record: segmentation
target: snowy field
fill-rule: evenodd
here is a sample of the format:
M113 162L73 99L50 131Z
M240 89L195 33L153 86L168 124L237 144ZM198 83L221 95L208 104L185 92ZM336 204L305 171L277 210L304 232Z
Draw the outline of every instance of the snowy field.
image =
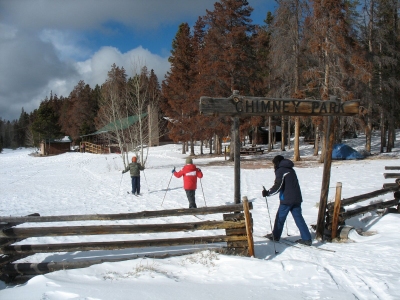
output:
M210 251L201 246L164 248L129 249L118 251L100 251L38 254L18 261L31 263L87 260L101 257L116 258L138 255L138 258L120 262L104 263L81 269L59 271L35 277L24 284L9 286L0 281L0 299L5 300L124 299L164 299L168 300L243 299L400 299L400 236L399 227L400 215L369 213L349 220L346 224L373 234L369 236L360 236L353 230L350 234L351 240L345 243L321 243L315 240L310 248L299 248L277 243L276 250L280 252L275 255L273 242L260 237L271 231L269 216L265 200L261 195L262 184L267 188L273 185L274 175L270 162L275 155L280 154L291 160L293 149L282 152L277 150L254 157L242 156L242 166L252 164L261 168L241 168L241 196L247 196L253 205L255 257L228 256ZM59 215L123 213L189 207L181 178L170 177L173 167L181 170L187 156L181 154L181 144L150 147L145 173L141 177L141 196L137 197L126 193L131 190L129 173L121 174L123 167L121 159L117 154L101 155L85 153L71 153L48 157L33 157L32 149L4 150L0 156L0 216L22 216L38 212L41 216ZM367 159L355 161L334 161L332 165L329 200L334 200L336 182L343 182L342 199L382 188L383 183L392 183L395 179L384 179L385 166L400 166L400 145L397 141L393 153L379 154L379 136L374 136L372 156ZM224 157L196 156L193 161L205 173L196 192L197 207L232 204L234 196L234 164L224 161ZM295 164L303 195L303 214L308 225L316 224L320 196L323 165L316 162L311 145L301 143L302 162ZM97 241L97 236L30 238L20 244ZM299 233L290 214L283 236L293 240L299 239ZM194 253L163 259L145 258L139 256L166 253L179 253L184 251L195 251ZM156 219L134 221L102 222L88 222L92 224L154 224ZM279 201L277 196L268 198L270 216L273 223ZM344 142L360 151L364 149L365 136ZM180 233L152 234L151 238L179 237ZM373 201L394 199L392 193L366 201L364 205ZM179 222L200 221L192 216L178 217ZM122 240L132 238L128 235L113 235L108 240ZM176 222L176 218L164 218L162 222ZM139 234L136 239L147 239L149 235ZM46 223L42 226L55 226L63 224ZM316 250L322 247L336 252ZM89 223L75 222L75 226ZM198 231L195 235L208 234Z

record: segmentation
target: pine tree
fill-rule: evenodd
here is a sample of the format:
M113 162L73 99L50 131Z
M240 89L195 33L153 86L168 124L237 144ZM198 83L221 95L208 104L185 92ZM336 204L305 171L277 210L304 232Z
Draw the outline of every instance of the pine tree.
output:
M14 127L14 138L13 138L16 147L25 147L26 135L27 130L29 125L29 116L24 110L24 108L22 108L20 116Z
M43 140L50 139L59 138L63 135L61 131L61 127L59 125L59 118L55 108L56 106L52 96L50 101L47 97L44 101L42 101L35 115L35 119L32 124L32 128L34 132L38 134L39 140Z
M195 102L192 106L197 107L200 97L206 94L207 87L207 83L200 80L200 76L203 72L206 65L202 54L204 53L205 41L204 41L206 33L205 28L206 25L203 17L198 17L198 18L193 28L192 45L193 45L194 59L193 58L194 63L192 67L193 69L193 76L195 76L195 81L192 87L191 92L193 96ZM200 141L209 140L211 141L213 136L215 133L215 129L217 126L215 123L215 118L207 116L196 114L193 119L196 127L202 130L197 130L194 136L195 139ZM212 153L212 145L210 145L210 153ZM201 145L201 154L203 154L203 149Z
M162 108L165 114L170 120L168 124L169 132L169 136L175 141L188 141L193 140L195 131L199 129L194 127L193 120L198 111L198 106L196 107L193 95L191 92L195 84L194 63L194 52L192 42L192 38L189 27L187 23L182 23L179 27L176 35L172 43L171 55L169 61L171 65L171 69L166 75L165 79L162 84L162 89L164 100L162 104Z
M242 0L222 0L215 3L213 11L208 11L204 18L207 32L204 39L203 61L206 65L200 79L208 83L209 95L222 96L231 96L233 88L241 91L240 93L249 95L250 91L250 80L253 76L255 61L251 38L254 33L255 28L250 18L253 8L249 6L248 1Z
M251 95L254 91L252 83L257 82L257 65L256 56L253 45L254 42L255 28L250 17L253 10L248 1L242 0L222 0L215 3L213 11L208 11L204 18L205 27L204 46L199 56L202 63L201 72L199 72L198 81L204 96L219 97L227 97L231 96L234 90L239 90L240 94L245 95ZM217 136L217 140L221 141L223 136L228 136L232 128L232 123L230 118L221 118L213 117L209 125ZM221 153L220 141L217 145L217 153ZM233 160L233 144L231 144L231 154L230 159Z
M88 84L87 84L82 80L80 80L68 97L63 102L60 114L60 122L63 132L74 140L80 139L80 136L92 133L95 131L95 126L94 119L97 113L98 107L98 99L94 98L93 92Z

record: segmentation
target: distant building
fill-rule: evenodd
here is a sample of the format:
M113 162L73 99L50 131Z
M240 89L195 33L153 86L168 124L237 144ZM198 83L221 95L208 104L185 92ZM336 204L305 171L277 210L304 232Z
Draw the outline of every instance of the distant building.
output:
M149 104L147 112L140 115L135 115L119 119L109 123L95 132L93 133L81 136L82 140L80 144L80 152L85 147L85 152L98 153L115 153L120 151L120 146L118 145L118 141L115 137L115 133L130 129L133 133L137 133L139 129L139 121L141 121L142 130L145 137L147 146L160 146L160 132L159 127L158 112L156 108L152 108ZM134 129L136 125L137 129Z
M47 139L42 141L40 145L40 154L43 155L55 155L64 153L72 151L71 150L72 139L68 136L63 137L65 138L57 139Z
M251 143L253 143L253 139L254 139L255 143L262 144L268 144L269 142L269 128L267 127L258 127L256 131L255 131L250 134L251 138L252 136ZM273 139L277 142L282 140L282 131L280 126L272 126L272 133Z

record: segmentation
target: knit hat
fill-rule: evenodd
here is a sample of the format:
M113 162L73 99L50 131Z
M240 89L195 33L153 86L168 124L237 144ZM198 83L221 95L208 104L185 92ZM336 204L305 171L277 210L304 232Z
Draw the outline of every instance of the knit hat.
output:
M193 164L193 162L192 158L186 158L186 164Z
M273 164L275 169L277 169L279 165L279 164L284 158L283 156L279 155L278 155L274 157L272 161Z
M136 162L137 160L137 159L134 155L132 158L132 162Z

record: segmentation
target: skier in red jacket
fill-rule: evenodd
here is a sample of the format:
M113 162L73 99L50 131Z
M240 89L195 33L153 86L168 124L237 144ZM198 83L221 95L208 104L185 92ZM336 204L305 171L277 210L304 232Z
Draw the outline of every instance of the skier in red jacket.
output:
M193 164L193 162L191 158L187 158L186 160L186 164L181 171L176 172L175 167L172 171L173 175L178 178L182 177L183 175L184 187L189 203L189 208L197 208L197 206L195 200L195 191L197 188L197 178L202 178L203 174L200 169L196 167L197 166Z

